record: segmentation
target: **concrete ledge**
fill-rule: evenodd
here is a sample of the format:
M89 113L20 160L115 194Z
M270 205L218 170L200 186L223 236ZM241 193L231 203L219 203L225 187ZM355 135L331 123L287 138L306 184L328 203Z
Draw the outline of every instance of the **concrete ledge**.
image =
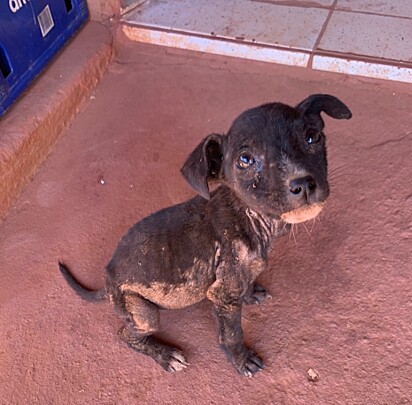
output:
M297 51L266 46L260 46L245 42L241 43L222 39L216 39L185 34L164 31L156 29L145 28L124 24L123 27L123 32L129 40L156 45L209 53L252 60L302 67L307 67L309 60L310 52Z
M89 22L74 39L58 56L51 64L35 81L20 99L7 112L0 120L0 220L5 214L27 183L33 176L43 161L47 158L60 134L71 122L81 106L104 75L107 70L112 54L112 37L109 29L97 22Z
M360 76L385 80L390 80L408 83L412 83L412 70L411 66L407 67L398 66L371 61L364 61L352 59L329 56L315 55L313 58L312 69Z

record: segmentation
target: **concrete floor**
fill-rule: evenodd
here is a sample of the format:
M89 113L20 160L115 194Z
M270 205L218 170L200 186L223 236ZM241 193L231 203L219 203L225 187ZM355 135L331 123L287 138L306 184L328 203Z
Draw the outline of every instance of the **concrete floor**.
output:
M412 277L410 259L412 229L411 158L412 99L410 85L358 78L125 42L119 45L109 73L0 226L0 404L9 404L317 404L399 404L412 402ZM352 121L336 121L326 118L332 191L326 211L309 236L301 226L295 240L287 236L280 240L270 259L270 269L260 279L274 298L258 307L246 307L243 318L246 340L263 357L267 368L251 380L237 375L218 346L211 306L207 301L184 310L164 312L161 336L183 348L191 365L182 373L166 374L153 361L130 350L116 336L120 323L108 303L92 304L79 300L58 273L57 260L64 260L87 285L98 288L103 283L103 269L123 232L134 222L160 208L183 201L194 194L178 173L184 159L204 135L227 130L233 118L246 108L276 99L293 105L311 93L331 93L342 99L353 111ZM307 381L308 368L316 369L321 379L315 383Z

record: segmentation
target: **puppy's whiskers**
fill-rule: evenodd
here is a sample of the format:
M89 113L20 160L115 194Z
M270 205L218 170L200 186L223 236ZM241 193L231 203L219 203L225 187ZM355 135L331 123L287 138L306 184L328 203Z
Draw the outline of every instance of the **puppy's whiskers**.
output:
M322 215L324 214L323 212L314 219L319 223L322 228L324 227L322 220Z
M305 224L306 223L302 223L303 226L310 239L312 239L312 236Z
M329 183L333 184L335 181L344 177L349 177L358 176L358 175L354 173L340 172L338 173L336 173L329 175L328 179Z
M294 225L296 224L291 224L291 234L294 240L295 246L297 246L297 242L294 230L295 230L295 226Z
M342 165L337 167L329 171L329 175L333 175L337 173L340 173L341 172L349 166L348 164L344 164Z
M312 221L311 233L312 233L316 224L317 218L320 216L313 218Z

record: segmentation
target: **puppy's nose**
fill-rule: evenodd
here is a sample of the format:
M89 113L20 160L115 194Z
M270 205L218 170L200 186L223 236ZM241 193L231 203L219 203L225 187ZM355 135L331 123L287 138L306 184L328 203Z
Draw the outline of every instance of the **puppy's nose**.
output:
M304 197L304 196L308 197L314 193L316 189L317 185L315 179L311 176L309 175L304 177L295 179L290 181L290 191L294 196L299 197Z

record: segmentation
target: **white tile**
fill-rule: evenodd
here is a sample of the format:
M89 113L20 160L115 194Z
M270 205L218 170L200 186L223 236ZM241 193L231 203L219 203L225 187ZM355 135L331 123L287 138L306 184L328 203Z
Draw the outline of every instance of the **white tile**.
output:
M147 0L121 0L120 3L121 9L121 13L122 15L126 13L145 2Z
M389 80L412 83L412 68L400 67L360 61L343 59L332 57L316 55L313 60L312 65L312 69L355 75L373 78Z
M410 0L342 0L338 0L337 9L368 12L395 16L408 17L412 18L412 1Z
M242 0L161 0L149 0L140 7L124 16L123 21L142 26L156 27L171 30L230 39L234 39L289 48L305 50L312 50L328 13L326 9L292 7L264 3L260 3Z
M123 31L130 40L164 46L228 56L267 62L277 63L287 65L306 67L308 64L309 54L296 51L280 50L272 48L267 48L245 43L238 43L199 37L186 34L180 34L138 27L131 25L123 25Z
M412 62L412 20L393 17L388 17L348 12L335 11L332 16L323 35L318 48L323 50L388 59L407 62Z
M289 0L251 0L249 1L256 2L262 2L275 4L292 6L299 7L309 7L307 8L314 7L325 7L332 6L334 2L334 0L310 0L312 1L304 0L294 0L293 2Z

